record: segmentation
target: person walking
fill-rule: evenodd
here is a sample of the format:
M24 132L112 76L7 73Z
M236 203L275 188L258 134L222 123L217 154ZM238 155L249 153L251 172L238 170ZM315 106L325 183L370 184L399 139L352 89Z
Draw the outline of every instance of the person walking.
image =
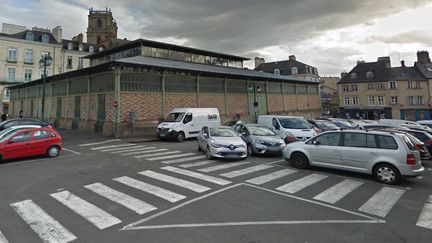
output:
M1 120L4 121L7 119L7 114L5 113L4 112L1 116Z

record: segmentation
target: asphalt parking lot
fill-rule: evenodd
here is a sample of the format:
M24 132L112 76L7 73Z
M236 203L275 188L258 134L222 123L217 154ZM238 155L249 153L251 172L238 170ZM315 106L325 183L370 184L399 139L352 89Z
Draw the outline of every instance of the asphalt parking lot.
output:
M243 161L227 161L207 160L202 152L197 152L196 141L191 140L183 143L108 138L80 132L61 130L65 148L58 158L50 159L40 157L0 162L0 243L10 242L212 242L430 242L432 235L432 161L424 161L425 174L421 177L404 180L400 185L390 186L377 183L371 176L318 168L303 170L293 168L278 156L251 157Z

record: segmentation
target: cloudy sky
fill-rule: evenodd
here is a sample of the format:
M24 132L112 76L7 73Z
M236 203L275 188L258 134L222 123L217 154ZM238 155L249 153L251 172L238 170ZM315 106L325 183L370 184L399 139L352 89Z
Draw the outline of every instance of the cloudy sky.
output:
M245 56L252 58L256 56L264 57L268 61L286 60L290 54L295 54L298 60L317 67L321 75L338 75L343 71L349 71L355 64L357 60L376 61L377 57L390 55L393 66L400 66L400 60L405 60L408 65L412 65L416 58L416 51L421 50L428 50L432 55L432 0L272 0L125 0L119 1L103 0L0 0L1 11L0 16L0 23L13 23L30 27L34 26L50 28L60 25L63 29L63 38L70 38L78 33L86 31L88 8L100 9L111 8L119 26L119 38L145 38ZM251 61L248 66L254 66Z

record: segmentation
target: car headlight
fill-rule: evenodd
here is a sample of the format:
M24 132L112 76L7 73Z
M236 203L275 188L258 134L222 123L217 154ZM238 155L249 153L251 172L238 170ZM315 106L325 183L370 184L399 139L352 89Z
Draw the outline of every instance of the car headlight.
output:
M291 137L295 137L295 135L291 132L287 131L286 134L287 136Z
M171 128L167 131L170 132L174 131L173 130L173 128Z
M213 143L215 142L210 142L211 146L215 148L219 148L223 146L224 145Z
M253 141L258 144L263 144L266 142L262 140L257 140L259 139Z

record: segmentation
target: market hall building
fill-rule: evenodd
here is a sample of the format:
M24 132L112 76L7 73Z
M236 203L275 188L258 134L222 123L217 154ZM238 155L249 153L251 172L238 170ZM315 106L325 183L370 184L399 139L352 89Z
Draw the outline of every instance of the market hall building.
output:
M16 118L22 110L24 117L36 117L48 120L57 127L97 132L101 132L106 135L125 136L132 134L154 134L157 121L168 114L173 108L188 107L218 107L223 122L240 113L241 119L254 121L259 114L280 114L301 115L309 117L320 115L320 101L318 91L319 82L245 69L242 62L250 59L243 57L164 43L139 39L117 47L110 48L89 56L91 67L47 77L45 88L45 114L41 114L43 87L43 79L17 85L11 87L11 115Z

